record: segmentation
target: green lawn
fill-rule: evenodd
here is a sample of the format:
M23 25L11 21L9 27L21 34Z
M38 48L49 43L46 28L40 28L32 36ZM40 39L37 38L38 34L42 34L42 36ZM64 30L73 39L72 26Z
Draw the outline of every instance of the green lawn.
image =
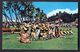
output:
M46 50L77 50L78 48L77 42L79 41L77 41L78 37L77 38L78 33L77 28L72 28L72 29L74 33L73 35L67 35L66 38L54 38L49 40L41 41L43 40L33 41L32 42L27 44L21 43L20 43L16 37L20 36L17 34L3 34L3 40L2 45L2 49L35 49L39 50L37 49L41 50L39 49L43 50L41 49Z

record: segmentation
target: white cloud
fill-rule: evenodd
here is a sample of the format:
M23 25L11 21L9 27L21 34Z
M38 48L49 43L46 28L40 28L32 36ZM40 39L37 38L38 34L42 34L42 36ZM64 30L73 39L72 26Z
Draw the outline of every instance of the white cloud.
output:
M49 17L53 15L56 15L57 12L58 14L60 10L63 14L64 11L70 14L78 13L78 9L74 10L71 10L67 8L65 9L57 9L52 11L47 14L47 17Z

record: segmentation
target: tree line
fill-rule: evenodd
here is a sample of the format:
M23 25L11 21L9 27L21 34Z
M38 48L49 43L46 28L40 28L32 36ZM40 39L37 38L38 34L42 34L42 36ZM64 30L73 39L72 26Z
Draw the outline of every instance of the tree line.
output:
M60 10L58 14L57 12L57 14L50 17L49 18L49 19L54 20L57 18L58 18L62 19L64 23L67 23L75 21L77 18L78 20L78 13L70 14L66 12L63 12L63 14Z

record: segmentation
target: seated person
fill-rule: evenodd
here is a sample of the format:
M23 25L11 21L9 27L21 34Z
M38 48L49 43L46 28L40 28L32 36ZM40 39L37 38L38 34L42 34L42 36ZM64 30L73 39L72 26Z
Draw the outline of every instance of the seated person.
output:
M70 28L68 31L69 35L72 35L73 33L73 32Z
M31 42L28 37L29 37L29 34L27 32L23 31L21 31L20 34L20 38L19 39L21 43L30 43Z
M60 30L59 34L60 32L60 37L62 37L66 38L64 33L63 32L61 28Z

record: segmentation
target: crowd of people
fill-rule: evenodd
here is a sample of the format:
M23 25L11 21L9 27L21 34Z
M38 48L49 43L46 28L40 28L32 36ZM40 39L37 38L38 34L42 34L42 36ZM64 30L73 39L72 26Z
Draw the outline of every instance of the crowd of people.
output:
M38 39L42 40L46 40L54 38L63 37L65 38L65 35L69 35L70 34L71 35L73 33L71 29L64 30L59 28L59 24L54 24L47 22L43 23L25 23L21 24L20 29L21 30L20 33L20 37L19 38L20 42L27 43L29 43L33 40L40 40Z

